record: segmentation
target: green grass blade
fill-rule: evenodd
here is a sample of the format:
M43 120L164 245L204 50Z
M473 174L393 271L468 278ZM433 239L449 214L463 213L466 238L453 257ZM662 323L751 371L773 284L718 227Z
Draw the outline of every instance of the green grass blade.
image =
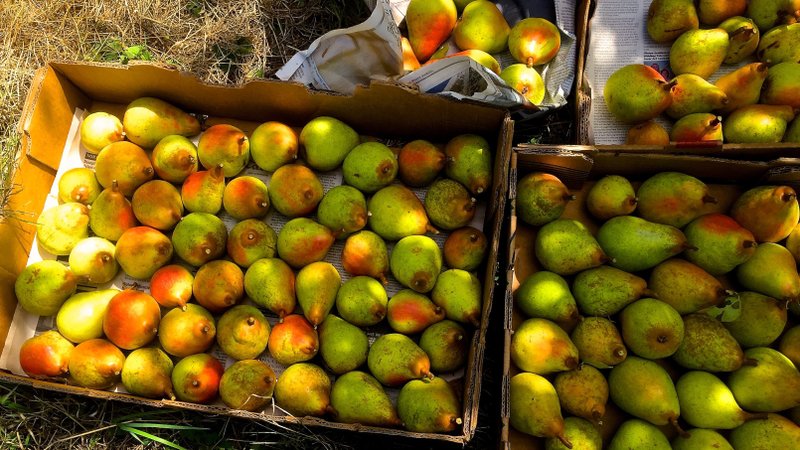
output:
M135 437L139 436L161 444L174 449L179 450L187 450L187 449L173 442L167 440L158 436L152 434L124 424L119 424L118 428L129 433Z

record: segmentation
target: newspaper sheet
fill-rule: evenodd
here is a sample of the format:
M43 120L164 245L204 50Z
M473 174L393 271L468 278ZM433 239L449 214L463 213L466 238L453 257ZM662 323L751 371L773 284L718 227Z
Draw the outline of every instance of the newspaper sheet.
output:
M280 79L297 81L314 88L350 94L359 85L368 85L371 80L388 80L418 86L421 92L438 94L461 100L466 99L507 108L521 107L527 101L494 73L467 57L457 57L438 60L408 73L403 72L400 36L409 0L364 0L374 11L365 22L350 28L330 31L313 42L308 49L297 53L276 74ZM555 23L561 31L562 45L557 58L539 69L547 88L547 95L539 107L545 110L565 105L573 84L576 64L577 42L575 31L576 2L572 0L498 0L497 5L511 26L525 17L543 17ZM495 55L502 68L515 62L508 51ZM461 51L451 40L446 43L449 55Z

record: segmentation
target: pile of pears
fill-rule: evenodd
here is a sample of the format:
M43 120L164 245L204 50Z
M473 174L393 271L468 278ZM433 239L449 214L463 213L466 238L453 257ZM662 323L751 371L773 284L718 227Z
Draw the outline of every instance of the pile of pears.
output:
M296 129L277 121L263 122L248 133L230 123L201 124L195 116L159 98L141 97L128 104L121 119L106 112L92 112L80 124L81 143L94 167L63 170L57 180L58 204L45 209L38 218L36 242L44 259L27 266L16 280L15 291L20 306L32 315L52 317L54 328L36 335L20 346L19 365L31 377L62 380L92 389L119 389L148 398L224 404L233 409L319 417L334 421L436 433L459 431L462 421L462 387L455 382L466 369L474 332L482 324L483 288L478 272L485 269L489 243L483 231L471 225L491 190L494 151L484 136L464 133L437 145L421 138L394 148L358 134L351 126L331 116L317 116ZM339 170L344 184L324 187L320 176Z
M405 35L401 37L403 52L403 67L405 71L413 71L425 64L444 58L459 56L467 56L493 72L535 106L541 104L545 97L546 90L542 75L546 65L556 57L561 46L561 35L557 27L549 20L539 17L525 18L510 26L495 2L487 0L411 0L408 5L405 21ZM496 56L508 51L515 63L502 68Z
M545 439L546 448L615 449L786 449L800 446L800 277L800 213L796 191L785 185L709 185L692 175L666 170L633 181L620 175L603 175L579 191L570 191L555 174L530 172L517 180L515 210L520 224L534 233L532 248L518 248L533 255L536 270L521 277L512 297L516 319L509 349L513 367L510 380L510 425L521 433Z
M631 64L618 69L609 77L603 93L608 109L617 120L629 126L626 144L667 145L671 142L691 142L714 141L739 144L791 142L800 144L800 121L796 118L800 102L800 9L798 0L653 0L647 13L646 26L649 38L657 43L670 43L669 72L641 64ZM666 80L665 73L671 73L674 77ZM664 121L670 124L669 130L663 126ZM731 68L720 71L723 66Z

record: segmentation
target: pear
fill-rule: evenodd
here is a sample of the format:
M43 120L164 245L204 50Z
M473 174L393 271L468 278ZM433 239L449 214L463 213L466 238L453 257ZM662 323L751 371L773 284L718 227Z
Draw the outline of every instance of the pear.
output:
M208 170L198 171L189 175L184 181L181 186L181 197L186 210L192 212L200 212L212 214L216 214L221 210L225 188L225 180L222 166L218 166Z
M654 223L636 216L619 216L608 220L600 228L597 233L597 241L604 252L611 260L611 265L622 270L634 272L654 267L665 260L684 251L688 245L685 237L679 229L670 225Z
M366 333L360 328L330 313L318 327L319 339L319 353L326 365L333 373L340 375L360 367L367 361L369 342Z
M297 417L312 416L322 416L333 411L331 404L331 391L332 385L329 375L320 367L312 363L298 363L290 366L279 375L274 387L273 395L278 407Z
M287 221L278 233L276 249L280 258L296 269L324 259L335 240L333 233L330 229L309 218L303 217L298 217Z
M176 264L168 264L155 271L150 280L150 295L163 307L168 308L179 307L183 308L188 303L192 296L192 292L194 276L186 267Z
M685 252L686 259L695 264L710 274L716 276L730 272L738 265L748 260L755 253L756 242L752 232L743 227L730 216L718 213L712 213L698 217L684 227L683 231L687 241L695 249Z
M95 235L113 241L117 241L126 230L139 224L131 203L119 190L116 182L112 182L111 186L105 189L100 193L89 211L89 225Z
M73 343L64 337L56 330L48 330L26 339L19 348L19 365L29 377L38 378L61 377L68 373L69 367L69 360L74 347Z
M781 25L777 26L765 32L762 29L762 35L756 53L757 58L771 66L786 61L792 61L796 62L800 60L800 48L794 44L800 35L800 24L794 23L795 24Z
M373 193L394 181L398 170L397 156L388 146L378 142L365 142L354 147L346 156L342 164L342 170L344 182L365 193Z
M560 275L570 275L603 264L607 259L606 254L600 246L597 241L584 224L572 219L557 219L541 227L536 236L534 247L536 257L545 269Z
M722 323L740 345L745 348L769 346L779 338L785 328L787 321L787 311L783 302L779 302L773 298L754 292L745 291L740 293L741 314L736 320Z
M384 239L390 241L396 241L406 236L417 234L421 235L436 230L430 224L422 202L409 188L399 184L392 184L377 191L368 201L368 223L372 231Z
M453 372L467 364L468 352L470 341L464 327L457 322L448 319L444 319L427 327L422 333L419 340L419 345L429 357L431 370L440 373Z
M671 443L673 450L700 450L710 448L721 450L734 450L728 441L719 433L711 429L694 428L687 431L685 435L676 436Z
M298 134L290 127L282 122L274 121L268 121L261 124L251 133L250 140L250 156L255 164L260 168L268 172L274 172L280 166L294 162L297 159L299 150L299 139Z
M200 132L200 124L196 118L182 110L178 107L158 98L150 97L142 97L134 100L127 105L122 121L125 134L130 141L145 148L153 148L164 137L170 135L194 136Z
M401 35L401 47L403 67L403 72L408 72L416 70L421 67L419 61L414 53L412 48L410 42L407 37Z
M241 268L233 262L219 259L210 261L199 267L194 276L193 285L193 293L196 302L213 313L220 313L238 303L244 297L244 274Z
M619 316L621 333L624 341L628 349L638 356L649 359L658 359L667 357L676 352L684 337L684 324L679 313L667 303L651 298L642 298L632 303L623 309Z
M532 373L519 373L511 378L509 382L509 415L510 425L515 429L523 433L539 437L557 438L568 448L572 448L572 444L566 437L564 433L564 423L557 393L554 387L545 377Z
M571 293L569 285L565 279L559 275L548 271L538 271L526 277L514 293L514 298L516 306L530 317L538 317L547 319L557 322L572 322L578 319L579 314L575 299Z
M786 329L781 338L779 343L778 350L793 362L796 366L800 366L800 340L800 326L797 325L790 328Z
M698 0L697 5L697 12L700 22L704 24L714 26L719 24L730 17L743 15L747 8L747 4L746 0L729 0L725 1L719 0Z
M131 207L136 218L140 223L164 231L172 229L182 217L184 210L183 200L180 193L174 185L163 180L151 180L138 187L131 198Z
M34 315L43 316L55 315L59 310L64 302L76 292L78 280L69 267L56 260L42 260L27 265L17 277L14 284L14 291L18 304L26 311Z
M476 49L469 49L442 56L441 58L437 57L440 55L434 54L428 62L429 64L437 59L460 57L466 57L474 61L480 65L498 75L501 75L501 69L500 64L497 59L490 54L482 50Z
M723 126L723 131L728 143L776 143L781 142L788 126L795 116L793 108L788 105L753 104L740 107L730 113Z
M676 427L680 411L680 407L676 390L672 380L666 370L657 363L650 360L631 355L624 361L613 368L608 376L609 390L611 400L624 411L657 426L671 424Z
M119 381L125 358L121 350L105 339L95 338L82 342L75 346L70 356L69 363L69 371L71 380L76 384L83 387L95 389L105 389L109 388Z
M112 183L116 180L120 192L130 199L137 187L152 179L155 173L149 157L141 147L128 141L119 141L104 147L96 157L94 170L98 182L105 188L111 187Z
M645 295L651 295L647 288L647 281L640 277L608 265L601 266L583 271L577 274L572 283L572 291L581 312L588 315L601 316L608 316L613 315L622 310L627 305Z
M216 327L214 318L208 310L196 304L188 303L185 309L177 308L171 309L164 314L159 324L157 336L162 348L169 354L178 358L207 351L214 342L216 335Z
M737 267L736 276L739 283L747 289L769 296L784 302L796 301L800 296L800 276L798 276L797 266L793 256L785 247L774 243L763 243L757 247L755 253L749 260Z
M499 75L503 81L519 93L533 105L541 104L547 93L545 84L541 75L537 69L522 63L509 65L502 69Z
M552 174L540 172L533 172L524 176L517 181L515 203L517 217L527 224L534 226L541 226L561 217L569 201L574 200L575 196L571 194L566 186L559 178Z
M307 167L297 164L288 164L280 167L273 173L270 181L268 193L270 202L273 208L280 213L290 218L309 215L315 210L323 196L323 187L317 175Z
M749 0L747 8L746 15L752 18L762 31L766 31L782 24L786 24L795 23L800 15L800 2L793 0Z
M617 175L605 175L594 183L587 194L585 203L588 210L594 217L600 220L607 220L613 217L630 214L636 209L638 202L633 188L630 182L627 178Z
M169 135L161 139L153 149L150 157L152 164L157 176L163 180L173 183L180 184L184 182L187 177L193 173L198 171L199 167L197 153L197 149L194 143L185 136L177 135Z
M433 289L442 268L442 255L437 243L430 237L419 235L412 235L401 238L395 245L390 254L390 270L399 283L420 293L427 293Z
M744 410L756 412L777 412L792 408L800 405L800 372L786 356L774 349L767 347L754 347L745 351L745 357L756 361L756 365L745 365L730 374L727 382L737 401Z
M800 213L796 192L789 186L762 185L749 189L740 195L731 207L731 216L742 226L752 232L757 242L779 242L789 235L797 223Z
M265 351L271 328L269 322L259 309L251 305L242 304L234 306L223 313L219 318L216 325L216 342L225 354L237 360L255 359Z
M418 187L426 186L433 182L445 166L446 156L440 147L426 140L418 139L406 143L400 150L398 154L398 176L407 186Z
M382 321L386 315L388 303L388 295L383 285L375 279L367 276L356 276L345 281L339 289L336 299L336 309L342 318L354 325L363 327L375 325Z
M109 301L103 321L103 331L107 339L122 349L131 350L145 346L155 338L161 318L160 306L153 297L146 293L130 289L126 289L117 294Z
M649 6L646 18L646 30L653 41L660 43L667 43L673 41L686 31L699 28L699 20L694 0L654 0Z
M798 92L800 85L800 62L782 62L771 67L764 83L764 88L761 94L760 103L778 105L788 105L794 108L800 108L800 95Z
M796 143L800 143L800 118L796 117L788 126L784 136L783 142Z
M726 290L716 278L698 266L686 260L677 258L671 258L657 265L652 271L648 283L650 289L658 299L668 304L681 314L693 313L711 306L717 306L723 304L726 298L736 294L732 291Z
M720 321L705 314L696 313L683 316L684 328L684 337L673 357L674 361L686 368L694 370L701 370L717 372L728 372L736 370L745 362L741 347Z
M36 238L40 247L51 254L58 256L65 256L69 254L77 243L89 236L90 218L90 211L88 207L80 203L70 202L47 208L38 216L36 230Z
M186 215L175 227L172 234L172 240L175 252L179 257L192 266L198 267L211 260L216 259L223 255L226 249L228 231L222 220L212 214L201 212L193 212Z
M748 450L788 448L795 446L800 438L800 427L788 419L778 414L768 414L766 419L750 421L733 430L729 436L729 441L735 449Z
M475 215L477 202L462 184L453 180L443 178L435 181L428 187L424 201L425 210L431 222L440 229L453 230L468 225L473 219Z
M125 136L122 123L117 116L103 111L97 111L89 114L82 120L79 129L81 144L86 148L89 153L97 154L106 146L114 142L123 140Z
M257 411L268 405L271 401L276 379L274 372L270 366L260 360L242 360L234 363L225 370L219 382L219 394L221 399L228 407L248 411Z
M390 298L387 305L387 309L386 318L390 326L394 331L408 335L420 333L431 325L445 319L445 311L426 296L410 289L402 289Z
M605 377L599 370L589 365L583 365L577 369L557 374L553 382L555 388L558 395L562 410L574 415L591 421L600 425L605 414L609 393L608 385Z
M352 127L338 119L328 116L319 116L306 123L301 130L298 137L305 161L312 168L319 171L330 171L340 166L349 152L359 143L359 135Z
M445 174L450 178L461 183L474 195L478 195L489 189L492 179L493 155L488 141L481 136L473 134L461 134L450 139L447 143L444 150L447 157L447 162L445 168Z
M102 190L102 188L96 178L93 170L85 167L77 167L66 170L59 178L58 183L58 198L63 203L72 202L76 202L88 205L92 204Z
M340 185L332 188L326 192L318 205L317 216L319 223L329 228L337 238L345 238L353 233L362 229L366 226L368 217L366 200L362 192L352 186Z
M644 122L660 115L672 102L671 92L673 85L667 82L661 74L653 68L643 64L631 64L618 69L607 79L603 92L604 100L609 111L618 121L629 124Z
M674 123L670 133L670 140L676 142L682 142L723 141L723 130L721 117L715 115L710 113L692 113L679 119Z
M176 363L171 374L172 382L176 398L181 401L204 404L211 403L218 397L220 380L224 372L224 368L221 362L211 354L205 353L199 353L186 356Z
M638 213L642 218L651 222L669 225L677 228L681 228L704 212L703 210L707 205L716 203L716 199L710 194L708 186L700 180L690 175L678 172L666 171L651 175L641 184L637 191L638 205Z
M430 372L430 360L426 353L409 337L399 333L388 333L380 336L371 344L368 354L367 364L371 373L381 384L391 387L399 386L411 380L418 379L430 379L434 377Z
M627 349L616 325L605 317L583 317L572 331L570 338L578 350L582 362L600 369L610 368L625 360L627 356Z
M411 0L408 5L405 19L410 45L419 62L424 63L432 56L442 43L446 41L451 34L457 23L457 10L453 0Z
M625 144L663 146L669 145L670 139L669 134L663 126L652 119L632 126L627 130Z
M120 291L116 289L103 289L98 291L79 292L69 297L63 304L56 314L55 321L58 332L67 339L75 343L80 343L92 339L101 337L103 333L103 320L110 300Z
M610 441L607 448L610 450L647 449L652 450L671 450L670 444L667 438L659 428L645 421L637 419L628 419L619 426Z
M236 223L230 230L226 242L226 246L227 256L237 264L245 269L250 267L257 260L263 258L271 258L276 255L277 237L277 233L266 223L259 219L252 218L244 220Z
M201 134L197 145L197 152L200 163L207 170L222 165L224 177L233 177L242 171L249 161L250 157L250 141L245 133L237 127L229 124L220 123L210 126Z
M328 262L321 261L310 263L299 270L296 275L295 282L296 299L306 318L315 328L322 323L334 305L338 291L341 285L341 277L335 266Z
M694 113L707 113L724 107L729 103L728 96L725 91L698 75L690 73L685 73L676 76L673 80L674 86L671 92L672 97L672 101L669 107L665 111L667 115L674 119L678 119L687 115Z
M735 15L726 19L719 24L719 28L725 29L729 36L729 47L724 62L726 64L737 64L754 54L757 49L760 38L760 32L754 21L750 18L739 15Z
M511 359L518 368L525 371L544 375L550 373L575 369L578 365L578 350L572 342L566 332L553 322L545 319L532 318L524 321L515 329L511 339L511 345L510 349Z
M269 210L270 202L269 204L268 189L265 183L258 178L246 175L242 175L231 179L225 186L222 199L222 206L226 213L238 221L240 221L251 218L263 218Z
M550 21L541 17L528 17L517 22L511 29L508 36L508 47L511 54L517 62L530 66L540 66L548 63L556 57L561 47L561 34L558 28Z
M462 49L478 49L491 54L503 52L507 47L507 43L510 27L501 12L493 2L486 0L476 0L465 6L452 32L453 37L457 46Z
M602 449L602 437L599 430L590 422L581 418L571 416L564 418L564 435L567 441L571 443L573 449L599 450ZM545 450L563 450L568 448L557 438L547 438L545 441Z
M363 275L378 279L384 284L388 283L386 276L390 270L389 253L385 242L380 236L373 232L368 230L362 230L347 237L343 245L341 257L342 265L349 275L354 276Z
M453 431L462 424L461 414L462 416L461 402L454 389L445 379L439 377L429 380L411 380L402 387L397 398L397 412L405 428L410 431L428 433L441 433Z
M695 29L686 31L677 38L670 48L670 67L676 75L687 73L693 73L707 79L717 71L726 57L729 45L728 33L723 28L713 28L711 29Z
M332 387L330 397L335 419L339 422L385 427L396 427L402 424L398 416L397 411L392 401L376 378L369 374L361 371L351 371L338 377Z
M295 275L290 266L282 260L277 258L262 258L254 262L247 270L244 277L244 285L246 294L256 304L271 311L280 317L284 317L295 309L296 304L295 283Z
M467 226L452 231L445 240L442 249L444 264L448 267L472 271L476 270L484 260L487 254L488 246L488 240L485 234L480 230L471 226Z
M124 387L129 393L143 397L157 399L164 399L175 400L172 384L171 374L175 364L164 351L156 347L147 347L133 350L126 358L121 371L121 380Z
M681 407L681 417L692 426L703 428L724 429L733 429L747 421L756 418L763 418L756 414L748 413L740 408L733 394L723 381L713 374L705 371L690 371L683 374L676 383L676 390Z
M169 238L161 232L153 228L144 226L138 226L126 230L117 241L114 256L117 262L124 272L131 277L144 280L149 280L156 270L170 262L174 251L181 257L181 252L175 250ZM172 238L175 239L175 233Z
M310 360L317 354L319 347L319 339L317 331L301 314L290 314L285 316L276 324L272 328L269 334L267 347L272 357L279 363L285 366L296 363Z
M482 284L475 274L459 269L449 269L442 272L438 277L431 293L431 298L435 304L443 309L447 318L453 320L479 327L482 310Z

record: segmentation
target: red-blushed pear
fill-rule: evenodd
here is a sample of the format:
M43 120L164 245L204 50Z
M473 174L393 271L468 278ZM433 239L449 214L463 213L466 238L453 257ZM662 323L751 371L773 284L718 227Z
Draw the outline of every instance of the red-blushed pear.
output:
M452 35L457 46L462 49L476 49L491 54L499 53L506 50L510 26L496 4L487 0L476 0L465 6L453 30Z
M537 66L546 64L555 58L561 48L561 37L560 32L554 24L546 19L537 17L531 17L520 20L511 28L508 38L508 48L514 58L520 63L530 66Z
M103 189L93 203L92 207L89 211L89 225L93 233L98 236L113 241L117 241L126 230L139 224L136 218L130 201L119 189L116 181L113 181L110 187Z
M153 148L162 139L166 136L176 134L189 137L200 133L200 124L196 117L187 113L177 106L163 100L152 97L140 97L128 104L122 119L123 128L127 138L132 142L145 148Z
M323 186L315 173L307 167L299 164L287 164L278 168L271 176L268 193L272 207L281 214L291 218L301 216L306 216L312 213L320 202L324 194Z
M361 230L347 238L342 249L342 254L341 258L344 269L352 276L366 275L379 280L384 284L388 283L387 275L389 271L389 253L385 241L377 234L369 230Z
M115 255L117 262L126 274L134 278L143 279L150 279L155 271L170 262L173 254L173 245L169 238L158 230L145 226L137 226L127 230L121 235L116 244Z
M480 230L470 226L466 226L453 231L449 234L444 243L442 251L444 262L447 267L455 268L470 271L476 270L484 260L488 247L488 241L486 235Z
M696 5L698 18L700 22L706 25L715 26L727 19L734 16L740 16L745 14L747 7L747 0L729 0L725 1L713 0L698 0Z
M408 32L408 36L411 47L419 62L423 63L428 60L444 41L448 39L456 25L457 19L457 10L453 0L411 0L408 4L405 21Z
M278 233L277 244L277 252L280 258L287 262L292 268L298 269L311 263L324 259L335 240L333 232L327 227L309 218L303 217L299 217L289 220Z
M126 197L130 198L137 187L154 177L154 170L147 154L140 146L128 141L118 141L103 148L96 157L94 170L98 181L104 188L109 188L116 179L119 189Z
M131 200L131 206L136 219L142 224L164 231L170 230L176 225L183 215L184 211L183 201L180 193L174 185L164 180L152 180L145 183L136 189Z
M216 340L221 349L230 357L239 360L253 359L259 356L266 348L271 327L263 313L257 308L251 305L237 305L224 312L217 322L217 329Z
M85 167L77 167L65 171L58 180L58 198L62 203L73 202L82 203L86 205L91 205L102 190L102 188L96 178L93 170Z
M422 333L419 340L419 345L429 357L431 370L437 373L446 373L453 372L464 366L467 362L470 340L465 327L454 321L446 319L428 326Z
M239 360L227 368L220 379L219 388L219 394L222 401L231 408L249 411L258 411L271 402L275 385L276 377L271 367L261 360Z
M413 71L419 69L421 65L419 61L414 53L412 48L410 42L407 37L401 35L401 44L403 67L403 71Z
M125 136L122 123L117 116L103 111L99 111L88 114L82 121L79 130L82 145L86 148L89 153L97 154L106 146L114 142L123 140Z
M671 93L672 97L672 101L670 105L665 111L667 115L674 119L678 119L689 114L696 113L705 113L725 107L729 102L727 94L719 87L699 76L691 73L685 73L676 76L672 81L674 85Z
M669 145L670 139L669 134L663 126L653 120L649 120L633 126L628 131L626 135L626 144L641 145L651 145L662 146Z
M186 305L186 309L174 308L164 314L159 324L157 336L162 348L171 356L182 357L206 351L213 344L216 334L215 320L209 311L198 305L191 303Z
M419 139L408 142L400 150L398 156L398 176L407 186L418 187L425 186L431 183L445 167L446 156L440 147L426 140Z
M672 102L671 92L673 85L666 80L658 71L649 66L642 64L630 64L617 69L608 79L603 90L604 100L609 111L618 121L629 124L634 124L653 119L661 114Z
M216 214L221 210L225 186L225 179L222 166L220 165L207 170L198 171L188 175L182 183L180 192L183 203L186 210L192 212L203 212L211 214Z
M726 290L718 279L700 267L682 258L671 258L654 267L650 275L648 286L656 298L670 305L682 315L699 311L710 307L723 305L728 297L736 295L734 291ZM666 313L661 315L666 319Z
M716 276L729 272L752 256L755 250L756 242L752 232L743 227L731 217L720 213L713 213L703 215L695 219L684 227L684 233L688 243L695 249L685 252L684 257L709 273Z
M795 111L792 106L786 105L753 104L740 107L730 113L724 122L723 131L727 143L777 143L782 141L789 124L795 117Z
M184 309L186 305L191 299L194 275L185 267L177 264L169 264L158 269L153 275L150 280L150 294L162 307L169 308L178 307Z
M721 76L714 84L723 91L728 99L727 104L719 107L717 111L724 114L729 113L742 106L757 103L760 97L763 84L768 75L768 64L758 62L745 65L731 72Z
M244 297L244 274L240 267L231 261L223 260L212 260L202 265L194 275L193 286L193 294L196 302L213 313L219 313L238 303Z
M265 183L256 177L246 175L242 175L234 178L226 184L223 194L223 208L229 215L238 221L244 220L250 218L260 218L266 215L270 206L268 194L268 189Z
M779 242L788 236L797 224L800 217L800 210L795 190L789 186L764 185L749 189L740 195L731 207L731 217L743 227L750 231L758 242Z
M395 331L408 335L420 333L431 325L437 323L445 318L445 313L443 309L435 304L426 296L409 289L403 289L390 298L387 307L387 311L386 318L391 328Z
M75 346L71 354L69 362L70 380L79 386L96 389L105 389L110 387L120 380L121 373L125 360L125 356L120 349L106 339L97 338L85 341Z
M546 93L546 89L542 78L538 71L533 67L520 63L507 66L503 69L499 75L506 83L518 92L532 104L537 105L543 101Z
M317 354L319 347L319 339L316 329L300 314L291 314L286 316L274 326L270 332L267 345L270 353L280 364L287 365L310 360Z
M221 362L213 356L207 353L197 353L185 357L177 362L172 371L171 376L174 392L177 399L181 401L204 404L210 403L218 397L220 380L224 372L224 368Z
M250 137L250 155L253 161L260 168L269 172L273 172L282 165L290 163L297 159L299 148L299 144L297 132L287 125L283 123L275 121L268 121L258 126L252 133Z
M675 171L664 171L652 175L643 181L636 193L638 201L637 211L640 217L649 221L681 228L704 213L704 209L709 205L718 203L716 198L711 194L707 185L697 178L687 174Z
M146 347L134 350L128 355L122 368L121 377L122 384L129 393L147 398L175 400L175 397L172 386L171 374L174 367L173 361L164 351L156 347Z
M320 417L333 412L330 399L332 384L329 375L320 367L312 363L301 362L288 366L284 372L280 374L274 388L273 395L277 405L281 409L296 417L312 416Z
M501 71L501 67L497 59L490 54L482 50L476 49L467 49L469 50L464 50L451 54L442 57L443 59L461 56L466 56L500 76ZM432 62L436 59L431 58L428 62Z
M197 149L194 143L186 137L179 135L169 135L160 140L153 149L150 156L152 164L157 176L161 179L169 182L179 184L183 183L188 176L198 171L199 166L197 154Z
M130 289L126 289L115 295L109 302L103 322L103 330L107 338L118 347L127 350L139 348L151 342L156 336L161 318L160 306L153 297L146 293Z
M247 219L238 222L232 227L227 238L226 247L228 257L244 269L248 268L259 259L264 258L270 258L274 257L276 253L277 233L267 224L263 220L257 219Z
M207 169L222 165L225 177L233 177L243 170L250 158L250 140L242 130L235 126L228 124L215 124L204 130L199 139L197 147L198 157L201 165Z
M65 375L69 369L69 360L74 347L73 343L68 340L55 330L48 330L25 341L19 349L19 362L22 369L29 377L42 378L57 377Z
M788 105L794 108L800 108L800 62L790 62L786 61L771 67L764 83L764 89L761 94L760 103L782 105Z

